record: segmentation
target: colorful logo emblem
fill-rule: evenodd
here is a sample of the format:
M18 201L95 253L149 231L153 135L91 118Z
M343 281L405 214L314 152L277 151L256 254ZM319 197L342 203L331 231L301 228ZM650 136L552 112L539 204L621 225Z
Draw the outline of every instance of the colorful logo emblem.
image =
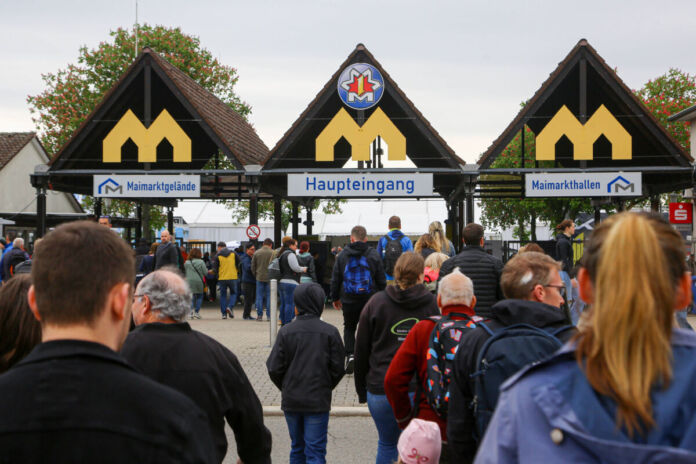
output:
M382 96L384 91L384 80L381 74L374 66L364 63L353 63L343 70L338 80L338 92L341 99L345 104L351 108L358 110L364 110L370 108L378 103Z

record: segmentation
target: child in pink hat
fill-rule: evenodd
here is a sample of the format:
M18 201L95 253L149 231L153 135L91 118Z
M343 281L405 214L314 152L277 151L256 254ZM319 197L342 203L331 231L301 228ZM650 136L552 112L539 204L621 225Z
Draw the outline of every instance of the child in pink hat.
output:
M441 452L441 438L439 426L435 422L418 419L413 419L401 434L397 446L399 457L397 464L438 464Z

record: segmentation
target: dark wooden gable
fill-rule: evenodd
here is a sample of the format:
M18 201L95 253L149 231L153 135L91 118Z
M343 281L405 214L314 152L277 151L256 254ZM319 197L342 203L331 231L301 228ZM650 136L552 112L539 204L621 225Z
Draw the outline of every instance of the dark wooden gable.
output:
M175 170L182 171L202 169L209 160L217 155L226 156L238 170L249 164L258 164L267 156L268 150L251 126L230 107L195 82L191 78L150 49L145 49L103 99L52 161L50 171L57 174L64 170L146 170L154 173L160 170ZM172 146L167 139L163 139L157 147L157 162L146 163L138 161L138 147L130 139L121 147L121 162L103 162L102 141L128 110L132 111L140 122L148 129L165 108L191 140L191 162L174 162ZM91 178L74 178L69 181L85 185L73 186L72 191L91 190Z
M537 136L564 105L583 125L603 104L632 137L632 158L624 160L612 159L610 142L603 136L596 141L593 148L593 159L584 161L573 159L573 145L564 137L555 145L555 168L606 168L612 170L639 167L653 168L660 167L688 167L692 159L666 131L642 103L597 53L586 40L582 38L522 109L506 129L479 159L480 169L490 168L495 160L526 124Z
M314 99L271 151L264 164L264 169L306 168L341 168L351 156L351 147L343 138L335 145L334 162L319 162L315 160L315 141L318 135L342 107L357 121L359 112L344 105L337 93L337 81L344 68L353 63L368 63L378 69L384 78L385 84L384 94L378 104L363 113L366 121L377 108L381 108L406 138L407 157L419 168L457 168L465 162L459 158L386 72L364 45L358 44L356 48L342 64Z

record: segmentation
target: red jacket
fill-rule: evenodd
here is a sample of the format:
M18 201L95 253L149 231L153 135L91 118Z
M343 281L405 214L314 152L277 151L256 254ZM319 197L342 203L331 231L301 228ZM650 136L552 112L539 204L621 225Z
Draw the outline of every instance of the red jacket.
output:
M387 371L384 383L385 392L390 403L399 426L403 429L408 425L412 410L409 395L409 385L415 372L421 385L422 392L420 398L417 418L436 422L439 426L443 442L447 442L446 420L442 420L429 406L426 395L427 366L426 355L428 350L430 335L436 323L428 318L417 323L410 331L393 358ZM453 305L442 308L442 314L446 315L452 312L463 313L473 317L475 314L473 309L466 306ZM463 319L453 315L452 319Z

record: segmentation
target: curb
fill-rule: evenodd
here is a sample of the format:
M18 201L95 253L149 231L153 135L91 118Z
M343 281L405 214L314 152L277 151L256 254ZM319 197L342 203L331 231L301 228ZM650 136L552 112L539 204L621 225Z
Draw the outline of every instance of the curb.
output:
M370 417L369 409L365 406L360 406L356 407L331 407L330 416L337 417ZM266 417L283 416L284 414L280 407L281 406L263 406L263 415Z

